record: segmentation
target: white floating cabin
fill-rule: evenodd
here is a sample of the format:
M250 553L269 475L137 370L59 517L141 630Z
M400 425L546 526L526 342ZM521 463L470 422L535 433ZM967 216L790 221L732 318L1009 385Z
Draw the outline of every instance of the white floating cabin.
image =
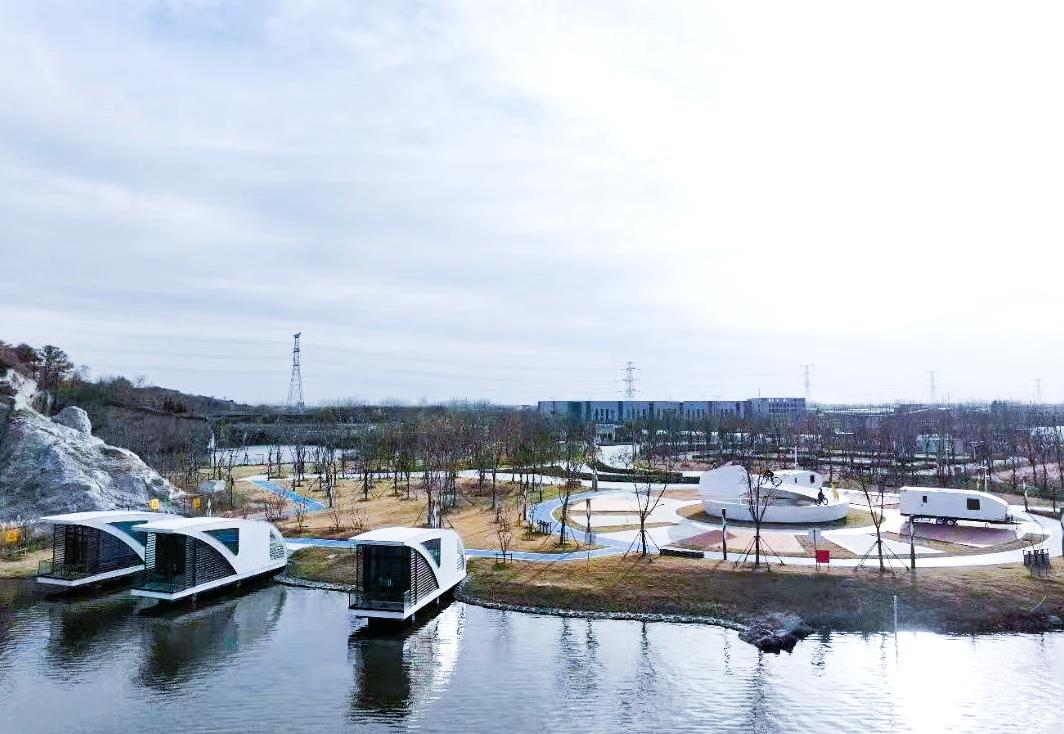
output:
M37 581L44 584L66 587L78 587L131 575L144 569L145 547L145 534L133 528L147 522L177 517L166 513L115 510L81 512L43 517L43 521L51 524L53 531L52 559L40 561Z
M166 519L142 524L136 528L146 534L145 569L134 578L133 595L172 601L258 577L273 574L284 568L288 560L283 537L272 524L264 521L214 517L195 517Z
M981 491L944 488L915 487L902 487L899 491L900 514L908 517L933 519L940 523L962 520L1003 523L1012 521L1009 511L1008 503L1002 499Z
M367 532L354 537L356 560L354 590L349 593L349 608L370 619L405 620L412 618L418 611L453 590L467 575L463 543L454 530L401 527L390 527Z

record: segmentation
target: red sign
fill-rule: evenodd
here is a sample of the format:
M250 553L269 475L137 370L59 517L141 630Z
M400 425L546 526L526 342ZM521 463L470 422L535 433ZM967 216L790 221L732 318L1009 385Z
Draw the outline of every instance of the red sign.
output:
M817 549L815 552L815 560L817 564L826 564L830 563L830 550L823 549Z

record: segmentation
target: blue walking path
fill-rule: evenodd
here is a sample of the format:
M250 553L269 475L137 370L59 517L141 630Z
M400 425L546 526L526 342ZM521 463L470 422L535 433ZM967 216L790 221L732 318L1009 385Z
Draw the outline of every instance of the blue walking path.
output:
M251 479L251 483L262 489L286 498L295 503L299 504L312 511L320 511L327 508L324 504L312 498L307 497L286 489L268 480L262 479Z
M546 553L526 551L512 551L513 560L537 562L562 562L617 555L625 552L631 544L606 538L595 541L604 547L588 551L578 551L563 553ZM534 521L543 521L549 523L554 533L558 530L558 521L553 518L553 512L563 504L560 499L555 498L538 504L534 508L532 515ZM354 547L355 543L349 540L337 540L314 538L286 538L286 544L291 547ZM466 557L495 558L497 551L489 549L466 549ZM594 492L571 495L570 505L581 502L587 497L597 496ZM573 537L580 537L584 530L567 526ZM292 495L281 488L274 486L264 488L277 493L286 492L286 496ZM252 480L259 486L269 483L262 480Z

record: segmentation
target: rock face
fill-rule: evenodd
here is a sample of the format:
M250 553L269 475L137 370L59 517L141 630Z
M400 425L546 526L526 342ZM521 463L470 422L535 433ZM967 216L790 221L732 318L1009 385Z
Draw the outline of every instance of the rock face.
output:
M17 518L35 519L43 515L131 506L145 507L152 497L168 503L177 493L163 478L128 450L108 445L90 434L91 424L85 412L78 408L67 408L52 421L31 408L36 389L32 381L8 370L0 379L0 521Z
M58 414L52 418L53 422L79 431L84 434L91 434L92 426L88 414L82 408L74 406L68 406Z
M740 639L751 644L766 652L777 653L784 651L790 652L798 641L812 633L813 629L796 615L769 615L751 623L747 629L739 634Z

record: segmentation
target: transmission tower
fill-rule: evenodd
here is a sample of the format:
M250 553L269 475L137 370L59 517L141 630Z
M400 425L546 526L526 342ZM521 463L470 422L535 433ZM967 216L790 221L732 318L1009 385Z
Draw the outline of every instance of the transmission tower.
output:
M1042 382L1040 378L1036 378L1034 381L1034 400L1036 404L1041 404L1042 400L1042 393L1041 384Z
M637 369L631 361L628 361L624 369L625 373L624 381L625 385L624 394L626 400L633 400L637 391L635 384L635 372Z
M934 405L937 401L936 392L936 376L937 372L933 370L929 370L927 373L929 377L929 388L930 404Z
M811 371L814 366L813 362L806 364L802 364L803 368L804 388L806 405L808 407L811 401L811 387L812 383L811 378Z
M293 334L294 342L292 356L292 369L287 404L290 409L294 409L300 412L304 411L304 400L300 366L300 350L299 341L301 333Z

